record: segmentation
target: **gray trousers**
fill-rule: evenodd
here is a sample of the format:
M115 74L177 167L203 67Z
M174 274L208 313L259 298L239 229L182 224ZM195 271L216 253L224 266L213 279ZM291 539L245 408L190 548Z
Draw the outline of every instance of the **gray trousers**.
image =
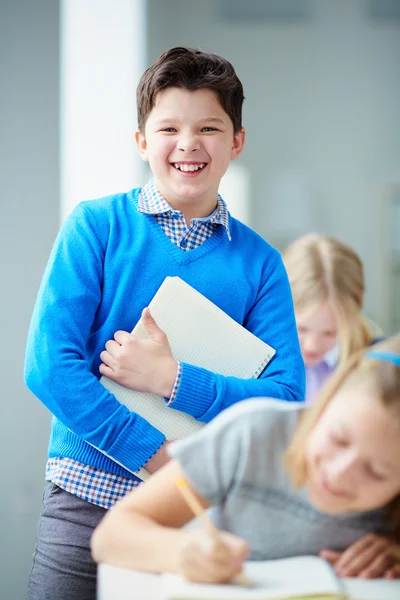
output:
M27 600L96 600L96 564L91 557L90 548L90 539L93 531L107 511L100 507L85 501L63 490L52 483L48 483L44 491L42 507L37 530L37 538L29 584Z

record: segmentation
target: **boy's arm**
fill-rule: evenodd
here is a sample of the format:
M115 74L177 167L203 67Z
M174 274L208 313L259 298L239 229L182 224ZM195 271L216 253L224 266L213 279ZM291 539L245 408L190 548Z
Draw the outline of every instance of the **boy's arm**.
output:
M280 256L277 252L271 258L271 263L265 282L260 288L256 301L247 316L243 326L273 347L277 351L260 378L242 379L234 377L225 377L183 362L180 382L175 399L171 407L183 411L204 422L208 422L223 410L239 401L252 397L270 397L290 401L304 401L305 393L305 370L299 344L290 285Z
M220 412L229 406L247 398L264 396L291 401L304 401L305 371L299 345L289 282L281 259L278 253L274 253L271 258L265 283L260 289L255 303L247 316L244 326L254 334L268 343L277 351L275 355L260 378L243 379L215 374L205 369L185 363L180 363L179 372L179 384L169 406L187 413L201 421L208 422ZM115 337L121 344L112 358L107 352L102 354L102 359L106 364L101 367L103 373L123 385L137 390L141 377L149 369L160 373L160 377L152 377L153 382L162 380L163 366L162 362L157 360L156 349L147 341L148 349L142 341L136 341L133 336L125 332L117 332ZM154 334L152 338L168 345L165 335L153 321ZM161 392L153 389L156 394ZM171 379L169 389L172 389ZM163 392L164 397L169 395Z
M63 424L81 438L101 450L131 471L137 471L155 454L165 441L165 436L137 414L131 412L106 390L89 370L86 350L90 341L91 330L101 298L103 282L103 266L107 235L107 225L93 227L91 217L83 205L79 205L65 223L56 240L45 272L32 318L26 349L25 378L28 387Z

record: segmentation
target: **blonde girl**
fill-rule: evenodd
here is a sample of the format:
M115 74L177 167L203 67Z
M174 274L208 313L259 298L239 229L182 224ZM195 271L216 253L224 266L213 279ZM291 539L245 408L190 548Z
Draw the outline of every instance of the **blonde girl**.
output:
M172 460L139 488L125 498L109 512L96 530L92 539L92 550L95 560L135 569L158 572L181 572L188 580L208 582L226 582L240 571L246 558L263 560L308 554L325 556L342 576L391 577L395 575L391 545L400 527L400 520L396 508L400 490L400 336L396 336L354 356L339 368L315 404L309 408L302 403L285 403L271 399L259 399L243 402L225 411L202 430L188 439L171 444L169 450ZM181 529L193 516L176 486L176 481L183 477L205 510L211 508L210 515L221 532L216 539L201 527Z
M319 234L311 233L295 240L283 254L284 263L287 271L292 291L299 337L303 358L306 368L306 399L309 403L314 399L318 391L340 363L345 363L352 354L369 345L373 339L370 328L362 313L364 302L365 285L363 264L360 258L353 249L334 238Z

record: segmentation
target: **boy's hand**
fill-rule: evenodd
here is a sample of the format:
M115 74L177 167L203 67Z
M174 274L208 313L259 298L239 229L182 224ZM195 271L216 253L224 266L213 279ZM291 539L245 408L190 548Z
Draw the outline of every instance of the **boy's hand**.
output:
M320 552L320 556L332 564L338 576L343 577L382 578L393 578L397 576L397 571L394 565L395 562L392 556L392 542L386 537L373 534L369 534L364 536L350 546L343 552L339 552L328 550L324 550Z
M102 362L99 368L101 374L122 385L138 391L151 392L169 398L176 378L177 364L172 354L166 334L160 329L152 317L149 309L145 308L142 313L142 322L149 335L149 339L139 339L125 331L117 331L114 335L114 340L107 341L104 351L99 355Z
M249 546L243 539L225 532L219 532L218 535L213 535L202 529L196 529L192 531L188 531L178 557L178 570L188 581L206 583L228 583L242 571L243 564L249 553Z

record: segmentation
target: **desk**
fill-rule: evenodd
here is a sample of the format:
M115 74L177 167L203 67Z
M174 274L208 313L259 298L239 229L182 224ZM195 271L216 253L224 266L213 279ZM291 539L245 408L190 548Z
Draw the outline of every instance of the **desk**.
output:
M98 586L97 600L164 600L158 575L129 570L104 564L98 566L98 577L97 588Z
M104 564L99 566L98 573L98 600L166 600L163 595L159 576L120 568ZM356 578L342 580L350 599L359 600L400 600L400 580L391 581L383 580L373 580L367 581Z

